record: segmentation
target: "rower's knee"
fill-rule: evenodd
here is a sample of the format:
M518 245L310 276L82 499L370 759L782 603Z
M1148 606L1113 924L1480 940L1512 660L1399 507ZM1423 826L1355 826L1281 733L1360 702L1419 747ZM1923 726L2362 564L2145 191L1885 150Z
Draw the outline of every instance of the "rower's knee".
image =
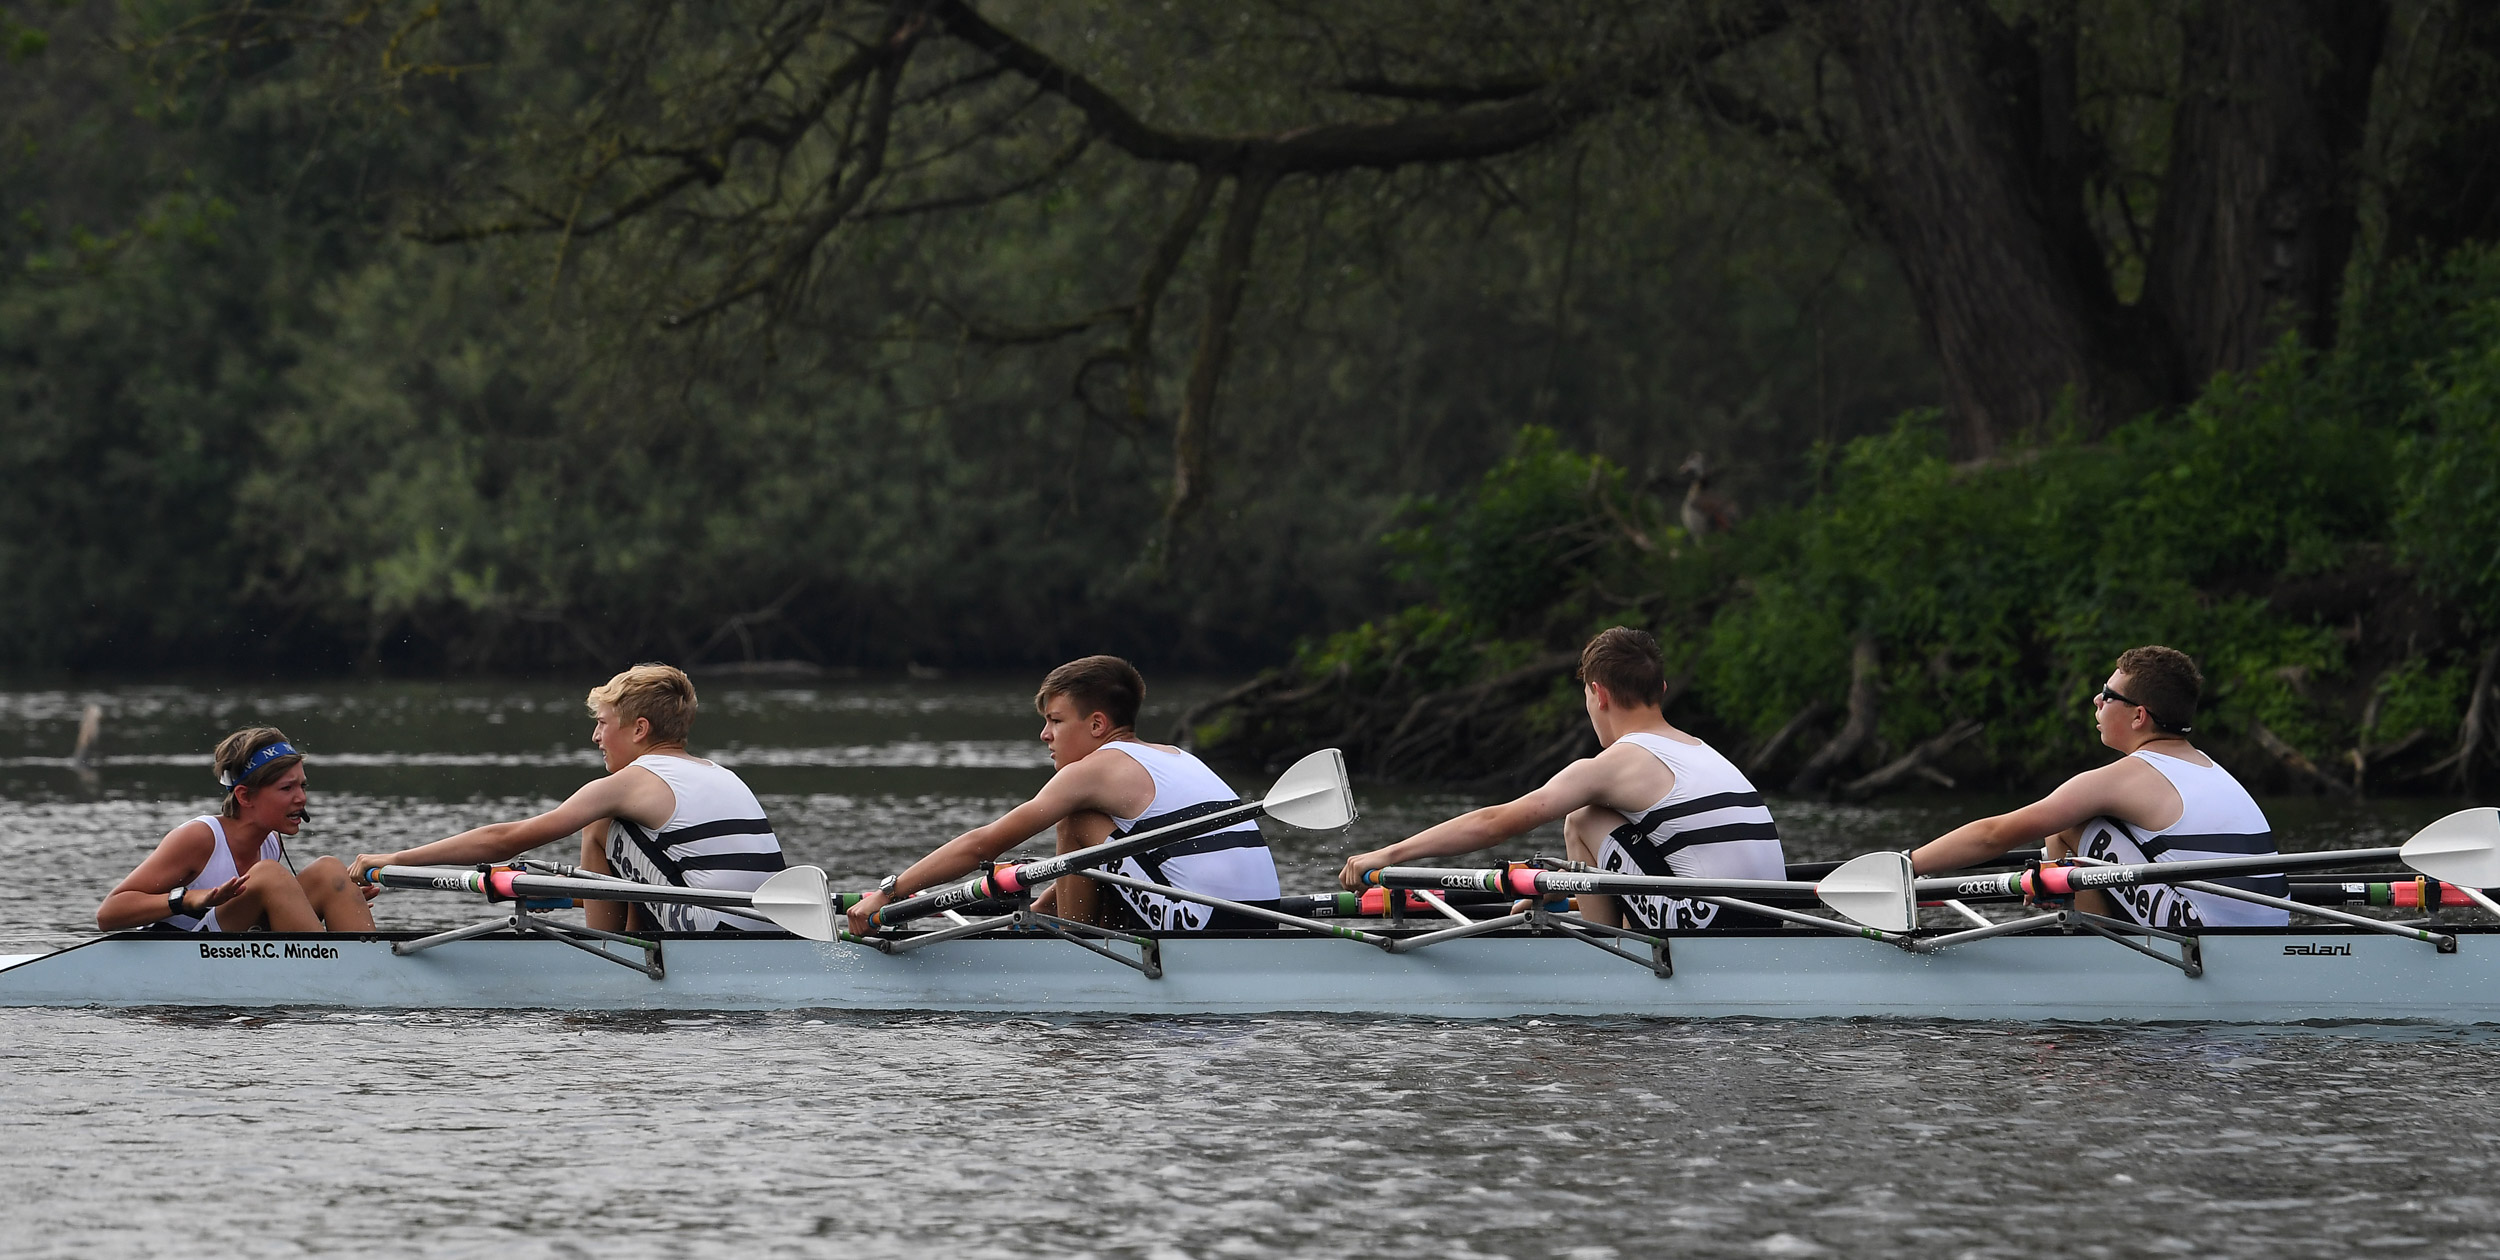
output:
M296 875L282 863L274 859L262 859L251 866L244 874L246 891L265 892L281 883L294 884Z
M1597 839L1610 830L1601 822L1601 814L1607 813L1591 806L1584 806L1573 811L1566 817L1564 828L1567 853L1573 861L1594 862Z
M348 869L344 862L333 856L324 856L308 864L297 879L308 890L316 889L333 891L347 887L350 881Z

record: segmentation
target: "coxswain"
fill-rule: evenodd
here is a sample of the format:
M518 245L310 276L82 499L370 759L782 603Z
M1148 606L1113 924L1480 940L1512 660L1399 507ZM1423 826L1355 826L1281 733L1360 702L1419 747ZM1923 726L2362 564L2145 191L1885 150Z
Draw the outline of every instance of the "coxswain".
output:
M1649 633L1619 625L1598 634L1585 646L1576 676L1601 751L1563 768L1544 785L1515 800L1475 810L1390 845L1348 858L1339 876L1343 887L1360 890L1369 872L1426 858L1452 856L1486 849L1561 819L1568 858L1610 872L1683 877L1778 880L1786 877L1784 850L1773 818L1761 794L1735 765L1705 742L1675 727L1663 715L1664 674L1661 648ZM1590 922L1620 927L1623 912L1649 930L1776 927L1776 921L1691 898L1580 896L1578 914Z
M276 728L256 727L233 732L218 744L211 759L223 793L218 812L200 816L170 830L147 858L106 897L95 915L98 927L108 931L138 928L191 932L370 932L375 925L367 904L371 894L352 885L346 865L334 857L322 857L296 873L287 862L282 837L295 835L309 818L305 756Z
M2142 646L2121 653L2108 680L2089 698L2099 739L2123 755L2115 762L2074 776L2041 800L2017 810L1966 824L1912 852L1913 869L1920 875L1948 872L2038 844L2051 861L2075 855L2120 864L2244 857L2278 852L2268 821L2245 787L2189 740L2203 687L2201 675L2189 655L2164 646ZM2203 927L2288 925L2288 911L2158 883L2078 894L2077 908L2150 926L2191 930ZM2215 877L2210 882L2277 897L2290 896L2286 875Z
M756 796L734 772L686 750L698 703L692 681L678 668L641 663L587 693L586 701L607 774L585 785L554 809L531 818L487 825L396 853L358 855L350 871L357 878L383 865L465 865L508 862L543 844L580 834L580 869L643 883L750 892L786 866L782 848ZM643 925L665 931L771 931L769 922L710 907L587 902L587 925L616 932Z
M1237 796L1214 771L1185 749L1140 741L1134 729L1146 689L1140 672L1121 658L1097 654L1061 665L1046 675L1034 700L1055 773L1036 795L990 823L963 833L886 880L849 910L850 930L863 935L876 927L872 915L884 905L974 872L1035 835L1055 830L1057 852L1063 854L1239 803ZM1273 857L1254 821L1247 821L1117 862L1111 872L1202 895L1273 910L1281 894ZM1116 885L1117 901L1103 899L1095 882L1073 874L1044 889L1035 907L1071 920L1166 931L1265 928L1268 924L1237 912Z

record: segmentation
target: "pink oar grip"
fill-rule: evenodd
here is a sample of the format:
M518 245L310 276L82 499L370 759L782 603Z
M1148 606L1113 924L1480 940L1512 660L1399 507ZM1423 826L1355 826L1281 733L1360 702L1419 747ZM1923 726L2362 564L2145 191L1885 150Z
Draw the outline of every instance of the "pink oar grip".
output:
M487 873L487 881L491 890L497 895L509 898L518 898L513 889L513 879L515 872L508 869L497 869Z
M1504 873L1504 882L1513 896L1534 897L1538 895L1536 884L1537 872L1531 869L1511 868Z
M2033 873L2032 887L2027 891L2034 895L2068 896L2074 894L2071 877L2071 868L2052 866L2042 866Z
M1011 865L996 867L991 874L992 891L997 895L1012 896L1024 887L1020 877L1020 867Z

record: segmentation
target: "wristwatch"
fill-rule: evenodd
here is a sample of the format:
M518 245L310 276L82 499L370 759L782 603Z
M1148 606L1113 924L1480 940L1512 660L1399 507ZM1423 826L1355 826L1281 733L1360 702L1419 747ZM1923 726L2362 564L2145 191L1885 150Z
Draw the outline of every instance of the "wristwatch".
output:
M177 886L167 894L169 916L189 915L193 913L186 906L185 899L189 890L187 886Z
M888 876L880 882L876 891L890 902L899 898L899 887L900 873Z

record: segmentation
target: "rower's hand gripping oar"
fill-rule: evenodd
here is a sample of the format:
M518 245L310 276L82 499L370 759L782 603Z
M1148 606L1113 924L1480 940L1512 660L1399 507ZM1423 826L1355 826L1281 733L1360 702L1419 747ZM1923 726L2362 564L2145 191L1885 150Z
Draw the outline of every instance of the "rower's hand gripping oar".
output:
M704 906L752 913L796 935L815 941L835 941L837 923L825 873L813 865L790 867L776 873L751 892L543 875L503 867L473 868L383 866L366 871L366 881L384 887L477 892L495 899L514 900L539 897Z
M1824 905L1857 922L1889 931L1909 931L1919 894L1954 896L2066 896L2078 891L2156 883L2182 883L2235 874L2262 874L2370 863L2396 858L2423 875L2466 889L2500 888L2500 808L2480 807L2454 812L2422 829L2400 847L2265 855L2236 858L2079 867L2035 866L2019 871L1974 876L1915 878L1906 853L1870 853L1846 862L1815 887Z
M925 916L979 902L1022 895L1041 884L1081 870L1107 866L1136 855L1265 816L1303 830L1332 830L1346 826L1357 816L1341 750L1330 748L1309 754L1287 769L1263 800L1235 805L1081 850L1031 862L998 866L989 872L908 897L879 908L872 917L877 926L892 927Z

